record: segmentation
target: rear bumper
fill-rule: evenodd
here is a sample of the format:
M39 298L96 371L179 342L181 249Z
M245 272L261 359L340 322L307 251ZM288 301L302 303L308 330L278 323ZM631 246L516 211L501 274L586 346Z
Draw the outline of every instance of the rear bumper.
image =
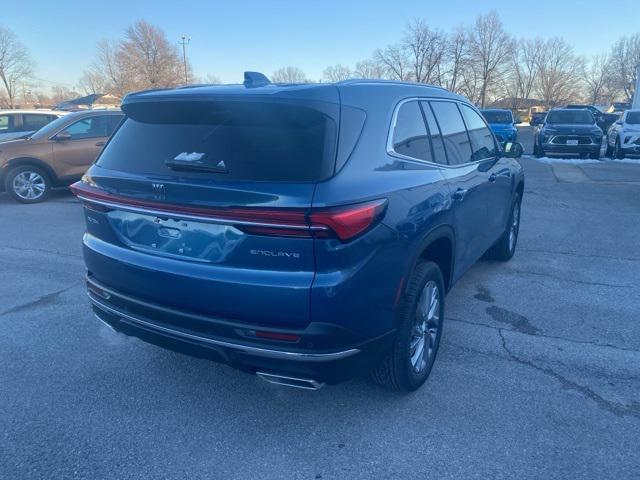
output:
M227 364L251 373L260 372L304 378L324 383L334 384L367 372L390 348L394 338L394 331L373 339L363 338L355 333L334 325L311 322L306 328L297 330L267 329L260 325L237 324L224 320L205 318L189 312L180 312L125 295L98 282L89 276L87 280L88 294L96 317L117 331L174 351ZM279 341L264 341L249 337L244 333L256 330L298 336L299 340L294 343ZM206 321L207 328L192 328Z

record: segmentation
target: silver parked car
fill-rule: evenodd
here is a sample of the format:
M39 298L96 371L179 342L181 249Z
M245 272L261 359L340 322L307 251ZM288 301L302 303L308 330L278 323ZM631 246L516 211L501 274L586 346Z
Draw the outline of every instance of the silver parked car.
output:
M7 141L29 135L33 133L54 120L68 113L68 112L48 110L0 110L0 142Z
M607 152L609 156L613 155L614 158L621 159L628 155L640 155L640 108L633 110L626 110L620 119L613 124L608 131L607 140Z

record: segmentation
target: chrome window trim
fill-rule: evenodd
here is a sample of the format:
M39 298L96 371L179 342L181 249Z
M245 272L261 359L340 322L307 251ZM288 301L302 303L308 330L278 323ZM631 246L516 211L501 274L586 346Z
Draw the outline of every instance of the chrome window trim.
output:
M469 103L448 98L434 97L408 97L398 102L394 109L392 116L391 124L388 133L386 149L388 155L402 160L409 161L425 165L448 169L455 169L467 167L490 161L495 161L499 156L453 165L447 163L445 164L414 158L395 152L393 145L393 134L397 122L397 118L400 107L406 103L413 101L429 101L448 102L460 105L466 105L474 109ZM466 122L465 124L465 132L466 130Z
M125 312L119 310L105 304L97 299L87 290L87 294L92 304L98 309L140 326L163 333L190 340L193 340L219 347L228 348L239 351L246 354L269 358L296 361L323 362L342 359L352 356L359 353L360 349L351 349L327 353L309 353L270 349L239 344L197 335L161 326L147 321ZM100 318L105 324L107 322Z

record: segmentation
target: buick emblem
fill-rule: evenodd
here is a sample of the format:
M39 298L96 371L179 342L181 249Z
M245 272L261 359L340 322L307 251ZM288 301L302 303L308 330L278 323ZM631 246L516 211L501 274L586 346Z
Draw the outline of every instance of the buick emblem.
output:
M152 189L153 195L155 200L159 200L161 201L165 200L166 196L166 189L164 184L160 183L153 183L152 185Z

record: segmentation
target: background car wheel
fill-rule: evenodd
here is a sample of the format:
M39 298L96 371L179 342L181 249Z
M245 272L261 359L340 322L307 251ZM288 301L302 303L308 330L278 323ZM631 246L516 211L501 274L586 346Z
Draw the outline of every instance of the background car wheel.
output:
M385 359L372 372L373 380L389 389L405 392L414 391L426 381L434 364L440 341L444 316L444 284L440 268L433 262L420 262L416 267L407 285L406 291L398 308L398 331L393 347Z
M26 165L17 167L9 171L5 180L5 189L16 201L23 203L35 203L43 201L49 193L51 186L51 182L46 172L38 167Z
M538 143L534 143L534 149L533 153L536 158L541 158L545 155L543 150L536 144Z
M487 259L501 261L508 261L513 257L516 248L519 232L521 209L521 201L520 197L517 193L512 207L507 228L498 241L485 253L484 257Z
M611 158L611 157L613 153L613 148L607 143L607 144L605 156Z
M624 159L625 155L623 150L621 147L620 140L621 139L617 138L614 150L614 157L617 159Z

